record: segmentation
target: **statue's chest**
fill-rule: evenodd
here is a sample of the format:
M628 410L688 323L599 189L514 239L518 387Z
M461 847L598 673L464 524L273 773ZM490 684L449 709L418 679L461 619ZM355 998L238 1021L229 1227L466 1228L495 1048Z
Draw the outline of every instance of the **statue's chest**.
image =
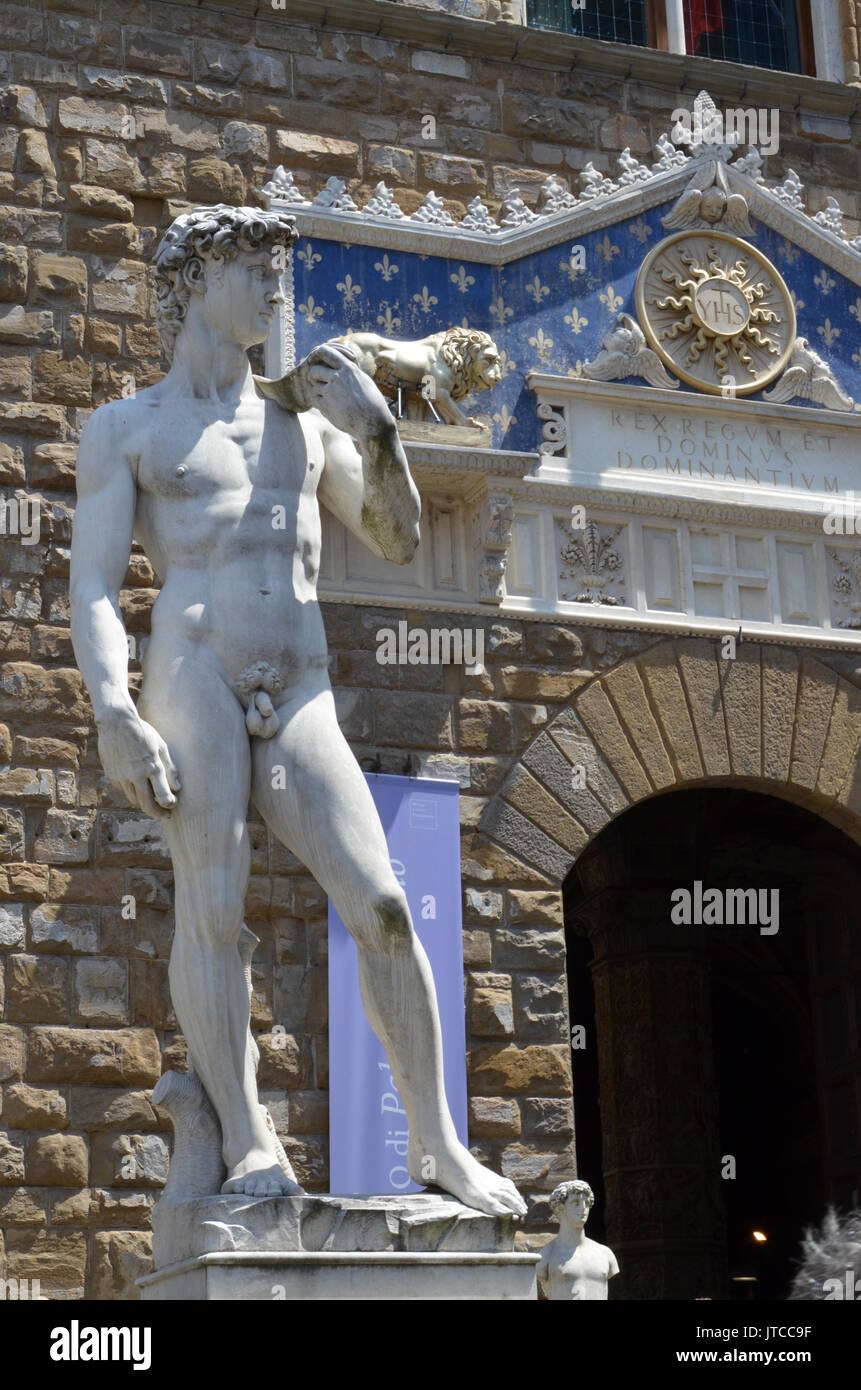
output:
M143 492L159 498L193 498L203 500L213 495L254 489L291 492L301 490L308 471L308 452L304 434L295 417L263 410L241 411L228 420L209 415L170 411L152 432L138 466L138 485Z

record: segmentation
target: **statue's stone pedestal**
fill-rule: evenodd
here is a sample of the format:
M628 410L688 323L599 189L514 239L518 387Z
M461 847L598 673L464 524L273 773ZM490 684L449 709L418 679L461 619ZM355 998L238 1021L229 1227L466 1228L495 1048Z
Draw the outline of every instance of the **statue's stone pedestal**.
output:
M318 1195L255 1199L238 1196L215 1196L156 1207L153 1220L155 1272L137 1281L144 1300L453 1300L535 1300L537 1254L514 1251L516 1219L482 1215L445 1196L413 1194L402 1196L357 1197Z

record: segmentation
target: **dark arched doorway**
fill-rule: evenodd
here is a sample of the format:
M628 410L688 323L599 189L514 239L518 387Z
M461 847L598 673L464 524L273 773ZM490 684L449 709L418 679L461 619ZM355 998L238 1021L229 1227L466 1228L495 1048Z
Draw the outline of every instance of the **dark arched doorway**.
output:
M573 1052L578 1171L594 1186L598 1200L589 1233L614 1247L622 1270L617 1296L640 1298L785 1298L804 1225L820 1220L829 1202L844 1208L859 1201L861 1167L861 850L839 831L792 803L744 790L702 787L641 802L608 826L581 856L564 883L570 1020L585 1029L586 1046ZM696 914L696 882L721 896L704 900L701 923L672 922L673 891L687 888ZM728 892L752 888L769 921L731 923Z

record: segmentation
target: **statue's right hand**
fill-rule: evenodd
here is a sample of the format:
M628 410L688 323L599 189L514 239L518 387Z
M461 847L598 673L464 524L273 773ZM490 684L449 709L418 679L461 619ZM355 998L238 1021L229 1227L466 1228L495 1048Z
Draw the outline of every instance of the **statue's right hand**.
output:
M133 806L156 818L168 815L176 803L176 794L181 790L179 775L164 740L153 727L140 718L135 711L133 716L104 720L99 725L98 747L103 767L109 780L119 786Z

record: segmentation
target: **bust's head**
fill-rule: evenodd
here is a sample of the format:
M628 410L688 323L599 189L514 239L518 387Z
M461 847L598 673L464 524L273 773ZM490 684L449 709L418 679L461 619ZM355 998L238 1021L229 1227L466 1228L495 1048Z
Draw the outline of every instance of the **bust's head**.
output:
M581 1180L573 1180L558 1185L550 1195L549 1203L552 1211L562 1222L569 1222L579 1226L584 1226L595 1199L590 1184Z
M294 219L285 213L219 204L194 209L177 217L165 233L156 254L157 325L165 352L169 360L193 299L197 298L205 322L230 341L245 348L264 341L280 297L280 269L275 247L289 248L297 237Z

